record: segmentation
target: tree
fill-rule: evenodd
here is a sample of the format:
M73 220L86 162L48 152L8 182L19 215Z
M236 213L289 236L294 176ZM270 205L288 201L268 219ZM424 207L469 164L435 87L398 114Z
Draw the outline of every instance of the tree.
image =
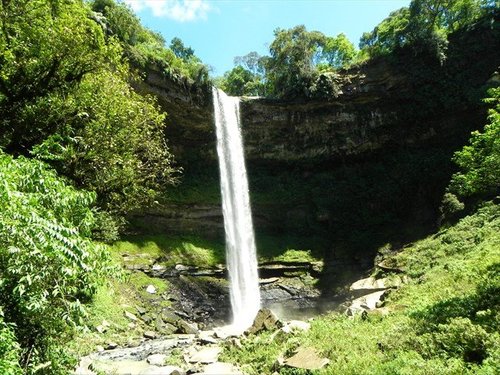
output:
M406 43L407 39L406 33L409 22L410 12L408 8L405 7L393 12L378 25L374 29L372 32L364 33L361 38L359 47L363 50L367 50L372 56L387 54L398 48L400 48Z
M230 95L237 96L241 96L245 95L250 96L261 96L266 95L266 88L264 80L264 59L256 52L251 52L244 56L235 57L234 62L236 66L230 71L226 72L220 80L220 88Z
M119 216L144 205L150 205L164 187L174 182L175 170L172 166L172 156L169 152L163 133L165 114L161 113L152 97L141 96L132 90L127 81L126 70L121 75L104 70L98 74L90 75L83 80L78 88L63 98L51 98L52 111L61 114L66 126L34 149L34 154L41 158L52 162L61 173L71 178L78 186L97 193L99 206L106 211Z
M76 86L86 74L96 71L113 58L114 46L105 44L103 33L97 23L87 17L88 9L79 1L47 0L19 0L0 2L0 147L4 147L10 152L27 154L32 145L59 126L51 123L49 128L41 128L34 126L25 116L39 99L56 92L62 93Z
M369 33L364 33L360 41L360 48L373 56L387 54L401 47L410 46L415 53L430 52L436 55L441 62L446 58L447 38L449 34L473 23L482 16L495 8L492 0L413 0L407 8L402 8L392 13Z
M187 61L193 57L194 57L194 50L190 47L186 47L180 38L176 37L172 39L170 44L170 48L178 58L181 58L182 60Z
M164 140L163 121L165 116L151 98L139 96L128 83L139 78L131 74L127 63L123 62L123 50L115 36L106 37L100 24L94 20L87 4L79 0L21 0L1 2L0 54L0 146L13 155L37 156L49 162L78 186L98 193L97 201L102 209L116 217L124 214L134 208L152 203L156 195L174 181L172 159ZM127 35L137 35L137 47L147 43L160 43L155 38L150 40L140 35L150 35L137 23L136 33L120 35L123 45L132 41ZM111 19L114 11L127 15L130 10L123 5L118 6L112 2L101 1L93 3L104 8ZM170 51L172 59L181 61Z
M309 89L313 83L316 77L315 61L321 54L321 49L324 43L325 37L322 33L315 31L310 32L306 30L305 26L301 25L287 30L277 28L274 32L275 38L270 47L270 56L266 61L265 65L266 71L266 78L271 88L271 94L280 97L307 97L309 93Z
M353 44L349 40L345 34L341 33L334 37L325 37L324 45L322 47L322 59L326 60L329 66L338 69L344 67L350 63L354 58L356 56L357 52Z
M257 52L253 51L243 56L238 56L234 58L234 65L238 65L243 67L255 75L263 75L265 69L263 64L264 60Z

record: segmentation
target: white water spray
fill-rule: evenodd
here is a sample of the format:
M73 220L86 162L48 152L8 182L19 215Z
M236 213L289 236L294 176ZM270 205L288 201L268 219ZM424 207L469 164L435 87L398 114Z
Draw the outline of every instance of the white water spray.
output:
M223 91L213 88L213 96L215 120L217 137L217 148L220 170L222 201L226 242L226 260L229 273L230 287L230 294L233 316L233 321L232 325L235 330L243 331L251 325L260 307L260 296L257 267L256 251L249 196L248 191L248 184L244 159L243 145L240 127L239 104L239 98L227 96Z

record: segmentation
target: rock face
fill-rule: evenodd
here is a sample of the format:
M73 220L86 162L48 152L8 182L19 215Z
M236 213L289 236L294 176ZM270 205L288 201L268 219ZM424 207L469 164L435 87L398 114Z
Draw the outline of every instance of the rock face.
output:
M324 237L328 239L345 238L357 231L367 237L381 236L368 246L356 242L346 247L346 253L358 253L358 259L373 255L377 248L394 240L384 235L385 226L409 222L407 232L413 227L433 226L437 218L440 199L452 172L451 155L467 141L471 131L485 123L485 112L477 97L500 64L499 32L487 25L450 38L447 61L441 64L431 56L414 56L403 51L395 61L375 60L366 65L346 73L352 76L351 82L343 86L341 96L327 100L303 100L285 101L243 97L241 107L242 127L252 201L253 217L257 233ZM168 114L166 134L179 166L184 169L184 184L179 185L180 197L146 211L137 212L132 219L135 228L151 233L194 234L204 237L222 238L223 218L217 197L218 185L218 171L210 90L167 81L153 68L138 87L142 91L156 95L161 106ZM196 193L183 195L184 188Z

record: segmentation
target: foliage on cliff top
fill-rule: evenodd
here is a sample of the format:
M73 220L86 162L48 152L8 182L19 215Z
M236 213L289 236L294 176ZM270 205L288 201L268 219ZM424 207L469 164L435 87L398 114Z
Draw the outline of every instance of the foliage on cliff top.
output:
M166 45L166 41L161 35L150 30L143 26L138 18L127 4L113 0L92 0L90 3L93 10L99 14L94 15L103 26L109 35L117 37L123 46L125 55L133 65L145 70L150 66L156 66L168 77L178 82L184 82L205 85L209 83L209 69L194 53L193 49L185 46L180 38L173 38L169 49Z
M358 52L343 33L333 37L327 36L317 31L307 31L303 25L287 29L275 29L274 40L270 43L269 56L258 56L257 62L258 70L252 69L246 62L249 56L255 61L255 53L251 53L243 57L235 60L236 67L219 79L218 84L231 95L257 95L288 99L321 98L325 99L337 97L342 85L335 73L339 70L373 58L392 56L403 50L410 51L414 60L418 57L429 58L439 64L446 60L449 35L472 26L481 19L494 24L498 6L494 0L412 0L410 5L393 12L370 32L364 33L360 41Z
M285 335L262 334L242 340L242 348L228 345L222 359L240 363L248 374L271 373L276 370L279 374L305 374L302 370L275 367L277 357L290 355L299 345L312 346L331 361L325 369L311 372L317 374L491 374L498 372L500 364L499 308L500 282L498 268L500 261L500 207L489 202L476 213L464 219L454 226L406 247L386 260L396 267L401 267L409 278L407 282L389 294L382 311L350 317L336 313L313 319L310 332Z
M89 238L94 224L94 218L90 208L95 198L95 193L76 190L67 184L42 162L21 157L15 159L0 151L0 243L0 306L5 322L10 324L21 347L21 363L28 373L41 373L54 374L65 373L72 362L60 353L66 336L73 328L81 323L85 313L82 303L90 299L105 275L110 275L109 256L105 248L92 242Z

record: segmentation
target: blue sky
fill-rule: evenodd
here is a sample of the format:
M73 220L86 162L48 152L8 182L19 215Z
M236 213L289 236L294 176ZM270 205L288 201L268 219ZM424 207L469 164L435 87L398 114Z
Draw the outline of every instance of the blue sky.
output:
M274 38L273 31L277 28L289 28L303 23L309 30L318 30L331 37L343 31L356 46L363 32L370 31L392 11L408 5L411 0L231 0L121 0L129 4L147 27L162 34L168 42L174 37L181 38L186 46L191 46L203 62L213 67L213 76L221 75L226 71L232 69L234 57L244 55L254 50L263 55L268 54L268 46Z

